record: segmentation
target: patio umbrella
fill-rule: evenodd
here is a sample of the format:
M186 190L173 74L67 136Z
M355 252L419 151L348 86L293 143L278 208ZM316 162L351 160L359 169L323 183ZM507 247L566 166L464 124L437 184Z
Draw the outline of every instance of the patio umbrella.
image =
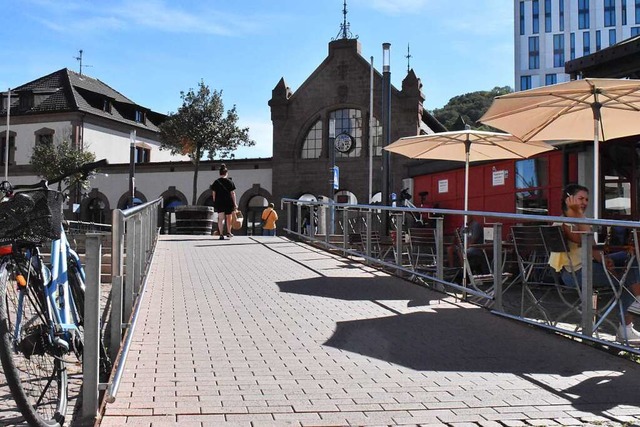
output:
M534 140L577 140L594 141L594 217L599 218L599 141L640 134L640 80L585 78L585 79L541 87L496 97L490 108L478 121L512 134L524 141Z
M471 162L496 160L501 159L524 159L540 153L554 149L554 147L541 141L534 141L524 142L509 134L472 130L468 127L464 130L438 133L401 138L383 149L414 159L431 159L461 161L465 162L464 210L468 211L468 194L469 166ZM464 244L463 257L466 262L467 234L464 232ZM467 226L467 215L465 214L463 227Z

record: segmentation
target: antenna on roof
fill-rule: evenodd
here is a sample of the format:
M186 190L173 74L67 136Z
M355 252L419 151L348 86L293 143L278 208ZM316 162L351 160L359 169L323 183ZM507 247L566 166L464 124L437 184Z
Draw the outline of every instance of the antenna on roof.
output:
M404 57L407 58L407 73L411 72L410 71L410 59L412 56L410 53L410 47L408 42L407 49L407 55Z
M79 74L82 75L83 61L82 63L83 57L83 51L81 48L79 51L79 56L73 58L76 59L79 63ZM86 67L92 67L92 65L83 65Z
M337 36L332 40L343 39L358 38L358 36L353 37L353 35L350 30L350 24L347 20L347 4L346 0L344 0L343 5L343 22L340 26L340 30Z

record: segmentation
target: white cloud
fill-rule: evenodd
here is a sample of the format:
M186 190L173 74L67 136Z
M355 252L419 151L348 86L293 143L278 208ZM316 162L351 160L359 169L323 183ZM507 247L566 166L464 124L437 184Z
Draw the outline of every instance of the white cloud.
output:
M176 33L210 34L228 36L246 34L254 34L264 29L264 22L273 21L274 17L257 16L229 13L213 9L205 2L189 11L180 7L178 3L172 3L165 0L139 0L135 2L124 1L117 3L98 3L87 1L64 2L62 3L45 0L32 0L32 4L37 5L32 15L39 14L33 18L57 32L73 34L81 31L85 33L91 31L95 32L113 29L140 28L148 28L165 32Z

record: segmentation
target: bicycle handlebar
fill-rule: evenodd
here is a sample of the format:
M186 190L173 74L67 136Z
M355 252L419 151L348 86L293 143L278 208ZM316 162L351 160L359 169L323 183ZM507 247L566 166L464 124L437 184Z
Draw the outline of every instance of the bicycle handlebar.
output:
M21 190L43 188L47 188L51 185L58 183L69 177L74 175L80 173L84 176L88 175L92 171L102 167L108 165L108 159L102 159L97 161L84 164L74 170L61 175L50 180L42 180L38 183L34 184L24 184L13 186L13 190Z

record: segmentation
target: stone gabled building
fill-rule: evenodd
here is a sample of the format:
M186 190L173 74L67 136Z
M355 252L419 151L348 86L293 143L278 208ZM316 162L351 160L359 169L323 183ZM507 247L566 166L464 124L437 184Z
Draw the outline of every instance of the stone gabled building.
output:
M274 88L269 103L273 125L273 190L275 200L285 197L335 196L336 201L368 204L369 157L371 64L361 54L361 45L357 39L342 38L329 42L329 54L297 90L292 91L282 78ZM447 130L423 108L424 97L420 80L411 69L403 80L401 90L391 87L391 143L401 137ZM382 151L383 143L382 120L382 95L383 75L375 70L373 78L373 122L371 128L373 143L373 195L382 191ZM391 156L389 191L399 193L403 186L402 179L408 176L407 167L414 161L396 156ZM334 195L331 186L331 171L334 161L339 170L339 187Z

